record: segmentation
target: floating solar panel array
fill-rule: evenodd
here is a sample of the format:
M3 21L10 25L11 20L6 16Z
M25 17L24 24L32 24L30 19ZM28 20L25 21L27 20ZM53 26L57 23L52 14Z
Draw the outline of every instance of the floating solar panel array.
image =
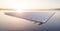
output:
M24 19L35 22L36 23L39 25L46 23L55 13L56 12L25 12L21 13L15 12L7 12L4 14L8 15L21 18Z

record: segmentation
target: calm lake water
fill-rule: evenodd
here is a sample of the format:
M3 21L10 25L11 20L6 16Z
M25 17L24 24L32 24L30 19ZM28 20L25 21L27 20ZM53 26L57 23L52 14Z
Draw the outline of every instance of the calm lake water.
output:
M49 21L46 23L42 25L38 25L33 23L33 22L23 19L20 18L9 16L4 14L4 11L0 11L0 29L1 31L60 31L60 11L51 11L51 12L56 12L55 15L51 19L49 19ZM42 11L42 12L46 12L46 11ZM50 12L48 11L48 12ZM41 11L40 11L41 12Z

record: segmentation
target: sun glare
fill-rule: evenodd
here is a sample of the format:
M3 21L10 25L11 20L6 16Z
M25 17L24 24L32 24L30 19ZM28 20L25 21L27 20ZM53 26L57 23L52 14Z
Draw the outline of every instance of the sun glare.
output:
M27 5L28 4L23 4L14 6L16 8L16 12L20 12L21 13L25 11L24 9L26 9Z
M4 1L4 4L1 4L5 6L2 6L6 8L10 8L17 9L14 11L18 12L22 12L26 10L23 9L26 9L30 7L30 6L29 2L24 1L20 0L11 0L13 1L9 0Z
M23 10L18 9L14 12L22 13L25 11Z

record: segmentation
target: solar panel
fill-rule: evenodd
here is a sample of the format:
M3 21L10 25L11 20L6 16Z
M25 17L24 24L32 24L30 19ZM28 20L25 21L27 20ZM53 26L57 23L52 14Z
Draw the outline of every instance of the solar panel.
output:
M36 23L40 25L45 23L56 13L54 12L26 12L20 13L14 12L10 12L8 13L4 13L11 16L13 16L18 17L24 19L35 22Z

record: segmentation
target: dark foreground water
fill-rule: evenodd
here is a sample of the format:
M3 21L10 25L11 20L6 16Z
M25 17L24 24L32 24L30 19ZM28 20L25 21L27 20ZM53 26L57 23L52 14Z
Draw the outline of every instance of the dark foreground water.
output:
M60 11L53 11L51 12L56 12L56 13L51 19L50 18L48 22L42 25L38 25L33 23L33 22L19 18L14 17L5 15L3 12L0 12L0 31L60 31ZM40 10L40 12L41 12L41 11Z

